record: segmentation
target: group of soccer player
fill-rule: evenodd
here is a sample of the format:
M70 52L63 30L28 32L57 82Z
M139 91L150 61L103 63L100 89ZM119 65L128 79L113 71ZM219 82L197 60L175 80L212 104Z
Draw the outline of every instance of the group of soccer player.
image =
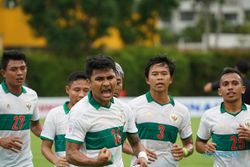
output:
M86 72L74 72L70 74L64 91L68 94L69 100L62 105L51 110L47 116L43 128L39 121L37 106L38 100L36 92L23 85L25 81L27 72L27 62L24 53L11 50L3 53L1 65L1 73L4 79L0 86L0 167L33 167L30 145L30 130L37 136L42 139L41 150L46 159L57 167L80 166L98 166L123 167L122 152L133 155L130 166L151 167L173 167L178 166L178 161L191 155L194 149L192 135L190 113L185 106L169 95L169 88L172 83L175 69L175 63L164 55L158 55L150 59L146 65L144 70L146 82L149 86L148 92L134 99L127 104L118 99L123 83L124 73L121 67L112 58L105 56L97 56L89 58L86 63ZM221 104L206 111L202 116L198 130L195 144L197 152L214 156L214 166L223 167L247 166L250 158L250 106L242 102L242 95L246 91L243 82L243 78L240 72L233 68L225 68L220 76L218 93L223 99ZM183 144L176 144L178 133ZM52 148L54 144L54 152Z

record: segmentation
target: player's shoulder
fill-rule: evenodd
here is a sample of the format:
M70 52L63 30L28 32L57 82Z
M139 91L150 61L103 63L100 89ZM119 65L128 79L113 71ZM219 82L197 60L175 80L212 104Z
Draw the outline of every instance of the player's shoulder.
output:
M24 89L25 94L37 97L38 96L36 91L26 86L23 86L23 91Z
M250 104L248 104L244 103L246 107L247 111L250 111Z
M87 111L91 110L90 103L89 105L88 98L86 96L83 98L74 105L70 110L70 114L71 116L80 117L78 116L86 114L86 110Z
M49 114L53 115L51 114L55 115L59 114L61 114L59 113L63 111L64 113L64 110L63 105L59 105L59 106L52 108L49 112Z
M119 107L122 108L128 108L129 107L128 103L125 102L120 99L119 99L115 97L113 97L113 103L114 105Z
M219 105L212 107L208 109L204 112L202 116L205 117L211 117L218 116L219 113L221 113L221 108L220 110L221 106Z
M184 105L184 104L177 100L173 97L171 97L171 101L173 101L172 104L173 102L173 107L177 110L183 112L188 112L188 107Z
M145 94L141 95L132 99L132 100L127 103L131 106L139 106L140 104L144 104L144 106L147 102L147 99Z

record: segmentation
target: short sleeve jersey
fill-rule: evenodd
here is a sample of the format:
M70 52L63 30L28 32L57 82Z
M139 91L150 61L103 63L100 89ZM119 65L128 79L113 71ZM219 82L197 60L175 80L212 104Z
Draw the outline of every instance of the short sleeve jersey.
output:
M133 133L137 133L137 128L136 128L133 115L128 105L127 105L116 98L112 98L110 102L110 106L102 106L95 101L92 96L92 92L89 92L88 96L85 97L72 107L69 117L69 128L66 134L66 138L67 142L71 142L76 143L81 145L81 151L86 155L91 158L96 158L100 150L105 147L111 151L113 158L113 164L107 166L111 167L123 167L122 154L122 145L125 139L125 132Z
M171 152L172 145L176 142L178 132L181 139L185 139L191 136L192 132L190 118L190 114L187 108L183 105L177 101L170 97L170 102L166 104L162 105L153 100L153 99L149 91L147 93L136 98L129 102L129 104L135 116L135 121L138 129L138 133L144 146L149 149L153 151L157 154L158 158L155 162L151 163L150 166L177 166L177 162L173 158ZM137 157L133 157L131 163L133 164Z
M3 81L0 86L0 137L16 136L21 138L22 142L23 142L21 151L17 153L7 149L0 147L0 166L9 167L29 167L33 166L32 159L32 154L30 148L30 127L31 121L35 121L39 120L39 114L37 106L38 98L36 92L29 88L24 86L22 88L22 94L17 95L10 93L5 81Z
M239 113L235 114L230 113L225 110L224 103L221 103L221 105L210 109L205 112L202 116L198 130L197 135L200 139L204 140L208 140L212 137L212 142L216 143L216 152L214 155L214 167L233 167L238 166L245 167L249 166L250 148L250 142L243 140L238 139L238 133L237 129L240 124L250 129L250 106L243 103L242 105L242 109Z
M69 103L67 102L62 105L52 109L53 110L50 110L46 118L41 135L41 139L44 140L48 140L54 142L54 146L56 155L59 157L65 156L66 147L66 143L65 139L66 131L68 128L68 114L70 110L67 105ZM73 165L70 165L70 167L73 167Z

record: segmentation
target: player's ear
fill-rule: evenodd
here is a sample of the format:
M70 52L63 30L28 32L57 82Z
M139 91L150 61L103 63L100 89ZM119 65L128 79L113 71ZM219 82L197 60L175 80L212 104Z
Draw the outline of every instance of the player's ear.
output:
M242 86L241 91L242 94L245 94L246 88L245 86Z
M221 90L222 89L218 88L218 95L221 96L222 96Z
M150 83L148 77L145 77L145 80L148 85L150 85Z
M169 83L172 84L174 79L172 76Z
M1 69L0 72L3 77L5 76L5 70Z
M69 86L67 84L65 87L65 91L68 95L69 93Z

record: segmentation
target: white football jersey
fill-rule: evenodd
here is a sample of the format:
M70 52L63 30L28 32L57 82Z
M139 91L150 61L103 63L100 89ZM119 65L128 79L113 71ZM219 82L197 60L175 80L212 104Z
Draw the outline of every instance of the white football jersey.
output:
M113 164L107 166L112 167L123 167L122 154L122 145L125 139L125 132L133 133L137 133L137 129L135 125L134 118L132 113L130 107L116 98L113 98L110 103L110 106L106 107L102 106L95 101L92 96L91 92L72 107L69 117L69 128L66 134L66 141L75 143L82 144L81 151L89 157L93 158L97 157L100 150L105 147L112 153L113 159Z
M22 93L19 95L15 95L9 92L8 88L4 80L0 86L0 137L16 136L21 138L22 142L23 142L21 151L17 153L7 149L0 147L0 166L3 167L33 167L32 159L32 155L30 147L30 127L31 121L35 121L39 120L38 109L37 107L38 99L36 92L29 88L24 86L22 88Z
M154 162L148 166L177 166L177 161L174 160L171 151L172 146L176 141L178 132L182 140L185 139L192 135L191 123L190 118L190 114L187 108L183 105L177 101L170 97L170 102L166 104L162 105L153 100L153 99L149 92L136 98L129 102L129 104L135 116L135 121L138 129L138 133L142 143L145 147L153 151L157 154L158 159ZM132 157L131 166L135 163L136 157Z
M54 145L56 156L61 157L65 157L66 145L65 139L66 131L68 128L68 114L70 110L67 105L69 103L67 102L63 105L59 106L52 109L49 112L44 123L43 129L41 135L41 139L44 140L49 140L53 142L55 144ZM72 167L75 165L70 165L70 167Z
M214 167L236 167L234 166L249 167L250 147L250 142L243 140L238 139L238 133L237 129L240 124L250 129L250 106L243 104L242 109L239 113L235 114L230 113L225 110L224 103L221 103L221 105L210 109L205 112L202 116L198 130L197 135L200 139L204 140L208 140L212 137L212 142L216 143L216 153L212 156L214 156Z

